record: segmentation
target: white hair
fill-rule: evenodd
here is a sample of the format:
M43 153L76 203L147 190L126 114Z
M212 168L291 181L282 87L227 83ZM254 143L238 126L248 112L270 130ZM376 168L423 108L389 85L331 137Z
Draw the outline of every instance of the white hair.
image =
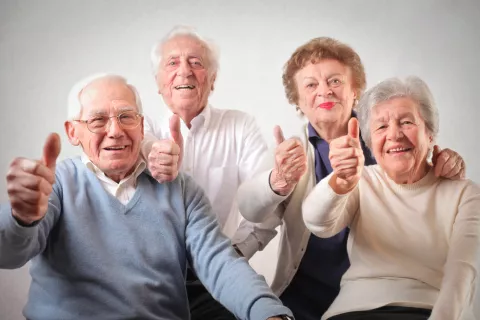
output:
M418 110L425 123L427 129L432 135L435 142L439 128L439 119L438 112L431 91L425 82L418 77L410 76L403 81L398 78L391 78L383 81L367 91L360 100L357 107L361 133L366 145L371 148L370 122L371 110L381 103L395 98L404 97L412 99L418 106Z
M93 82L97 80L103 79L107 79L118 80L125 84L134 94L138 112L141 114L143 111L141 100L138 92L136 88L131 84L123 77L115 74L99 73L87 77L77 82L72 88L69 93L68 98L68 120L74 120L81 116L82 107L80 99L81 94L86 87Z
M192 38L200 42L204 45L206 49L207 57L209 64L209 73L214 74L218 72L219 66L219 49L217 45L212 41L203 37L198 33L194 27L188 26L179 25L174 27L170 32L154 45L151 51L151 61L153 73L155 75L157 75L160 64L162 57L162 50L164 46L168 41L172 39L180 36L184 36Z

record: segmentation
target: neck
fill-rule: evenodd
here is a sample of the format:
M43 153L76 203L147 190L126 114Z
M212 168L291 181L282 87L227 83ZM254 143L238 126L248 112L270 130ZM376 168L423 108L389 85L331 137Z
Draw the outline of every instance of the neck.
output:
M181 109L176 112L175 112L182 120L189 129L191 128L191 121L196 117L204 110L205 106L199 109L195 108ZM195 110L195 112L193 112L190 110Z
M133 166L128 172L124 172L118 173L119 172L112 173L108 173L104 172L106 176L115 182L118 183L130 175L134 172L136 166Z
M389 173L387 172L388 176L397 184L411 184L415 183L419 181L426 176L429 171L430 167L427 161L423 161L417 166L415 168L408 172L402 173L394 173L396 172Z
M329 143L333 140L339 137L346 135L348 132L348 119L346 123L340 122L336 122L324 123L320 122L315 124L311 123L313 127L318 134L321 138Z

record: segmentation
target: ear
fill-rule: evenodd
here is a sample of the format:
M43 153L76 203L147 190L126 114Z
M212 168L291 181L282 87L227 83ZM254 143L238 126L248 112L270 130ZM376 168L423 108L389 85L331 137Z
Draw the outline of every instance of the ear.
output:
M210 81L211 83L211 91L214 91L215 85L214 86L217 74L215 72L211 77Z
M76 133L76 129L72 121L65 121L64 125L65 129L68 139L72 145L77 146L80 144L80 140L78 138Z

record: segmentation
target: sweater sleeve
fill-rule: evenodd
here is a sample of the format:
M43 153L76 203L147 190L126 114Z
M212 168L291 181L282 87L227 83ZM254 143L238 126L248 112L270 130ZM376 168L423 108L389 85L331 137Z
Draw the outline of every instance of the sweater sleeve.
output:
M263 320L276 315L286 314L292 316L290 310L282 305L280 301L272 292L266 283L263 277L255 273L244 258L239 257L230 244L230 240L223 235L212 211L208 200L204 193L189 176L184 176L184 198L187 218L186 235L186 246L189 257L190 263L198 277L215 299L219 301L239 319Z
M444 274L438 298L432 311L431 319L443 319L447 320L473 319L473 306L475 299L476 284L478 275L479 262L480 236L480 187L472 183L468 185L464 192L458 207L458 211L454 223L450 240L449 250L444 268Z
M322 238L326 238L334 236L348 226L357 212L359 207L359 189L358 184L353 190L346 194L342 195L336 194L329 184L329 181L333 175L333 171L330 175L320 181L314 188L304 201L302 208L303 217L305 224L310 231L317 236Z
M58 219L61 211L61 204L59 194L60 194L57 175L57 183L53 186L53 191L50 196L47 212L43 219L37 225L30 227L23 227L12 217L12 209L10 204L0 206L0 268L9 269L20 268L37 255L43 252L47 244L49 234Z
M274 215L278 216L281 220L283 218L284 208L283 202L289 197L287 196L281 196L276 194L271 188L269 181L271 172L274 166L274 150L270 150L265 153L260 165L257 169L257 174L251 178L242 183L237 192L237 196L240 213L246 220L257 223L265 221L269 216Z

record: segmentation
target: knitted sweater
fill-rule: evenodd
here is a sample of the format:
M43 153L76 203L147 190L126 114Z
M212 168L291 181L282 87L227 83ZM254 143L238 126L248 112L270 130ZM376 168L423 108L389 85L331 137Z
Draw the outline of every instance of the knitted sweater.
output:
M10 205L1 205L0 210L0 268L19 268L32 258L31 274L32 278L28 301L23 314L29 319L61 320L76 319L145 319L180 320L190 319L185 284L185 273L187 261L191 264L202 282L213 295L239 318L263 320L271 316L290 313L271 292L263 278L255 273L244 259L237 256L228 239L222 235L203 191L187 176L180 174L178 178L170 183L159 184L145 172L138 176L136 192L132 198L125 206L106 191L96 177L77 157L57 164L55 186L49 200L48 212L39 224L33 227L23 228L12 218Z
M334 315L352 311L368 310L388 305L433 309L431 319L473 319L473 306L476 281L479 267L478 263L480 243L480 187L468 180L449 180L435 177L432 170L421 180L412 184L397 184L387 176L379 165L364 167L362 177L357 187L348 194L338 196L329 185L330 175L318 184L303 204L303 216L307 227L317 236L330 237L349 225L351 230L347 245L351 266L342 278L340 293L322 319L327 319Z

